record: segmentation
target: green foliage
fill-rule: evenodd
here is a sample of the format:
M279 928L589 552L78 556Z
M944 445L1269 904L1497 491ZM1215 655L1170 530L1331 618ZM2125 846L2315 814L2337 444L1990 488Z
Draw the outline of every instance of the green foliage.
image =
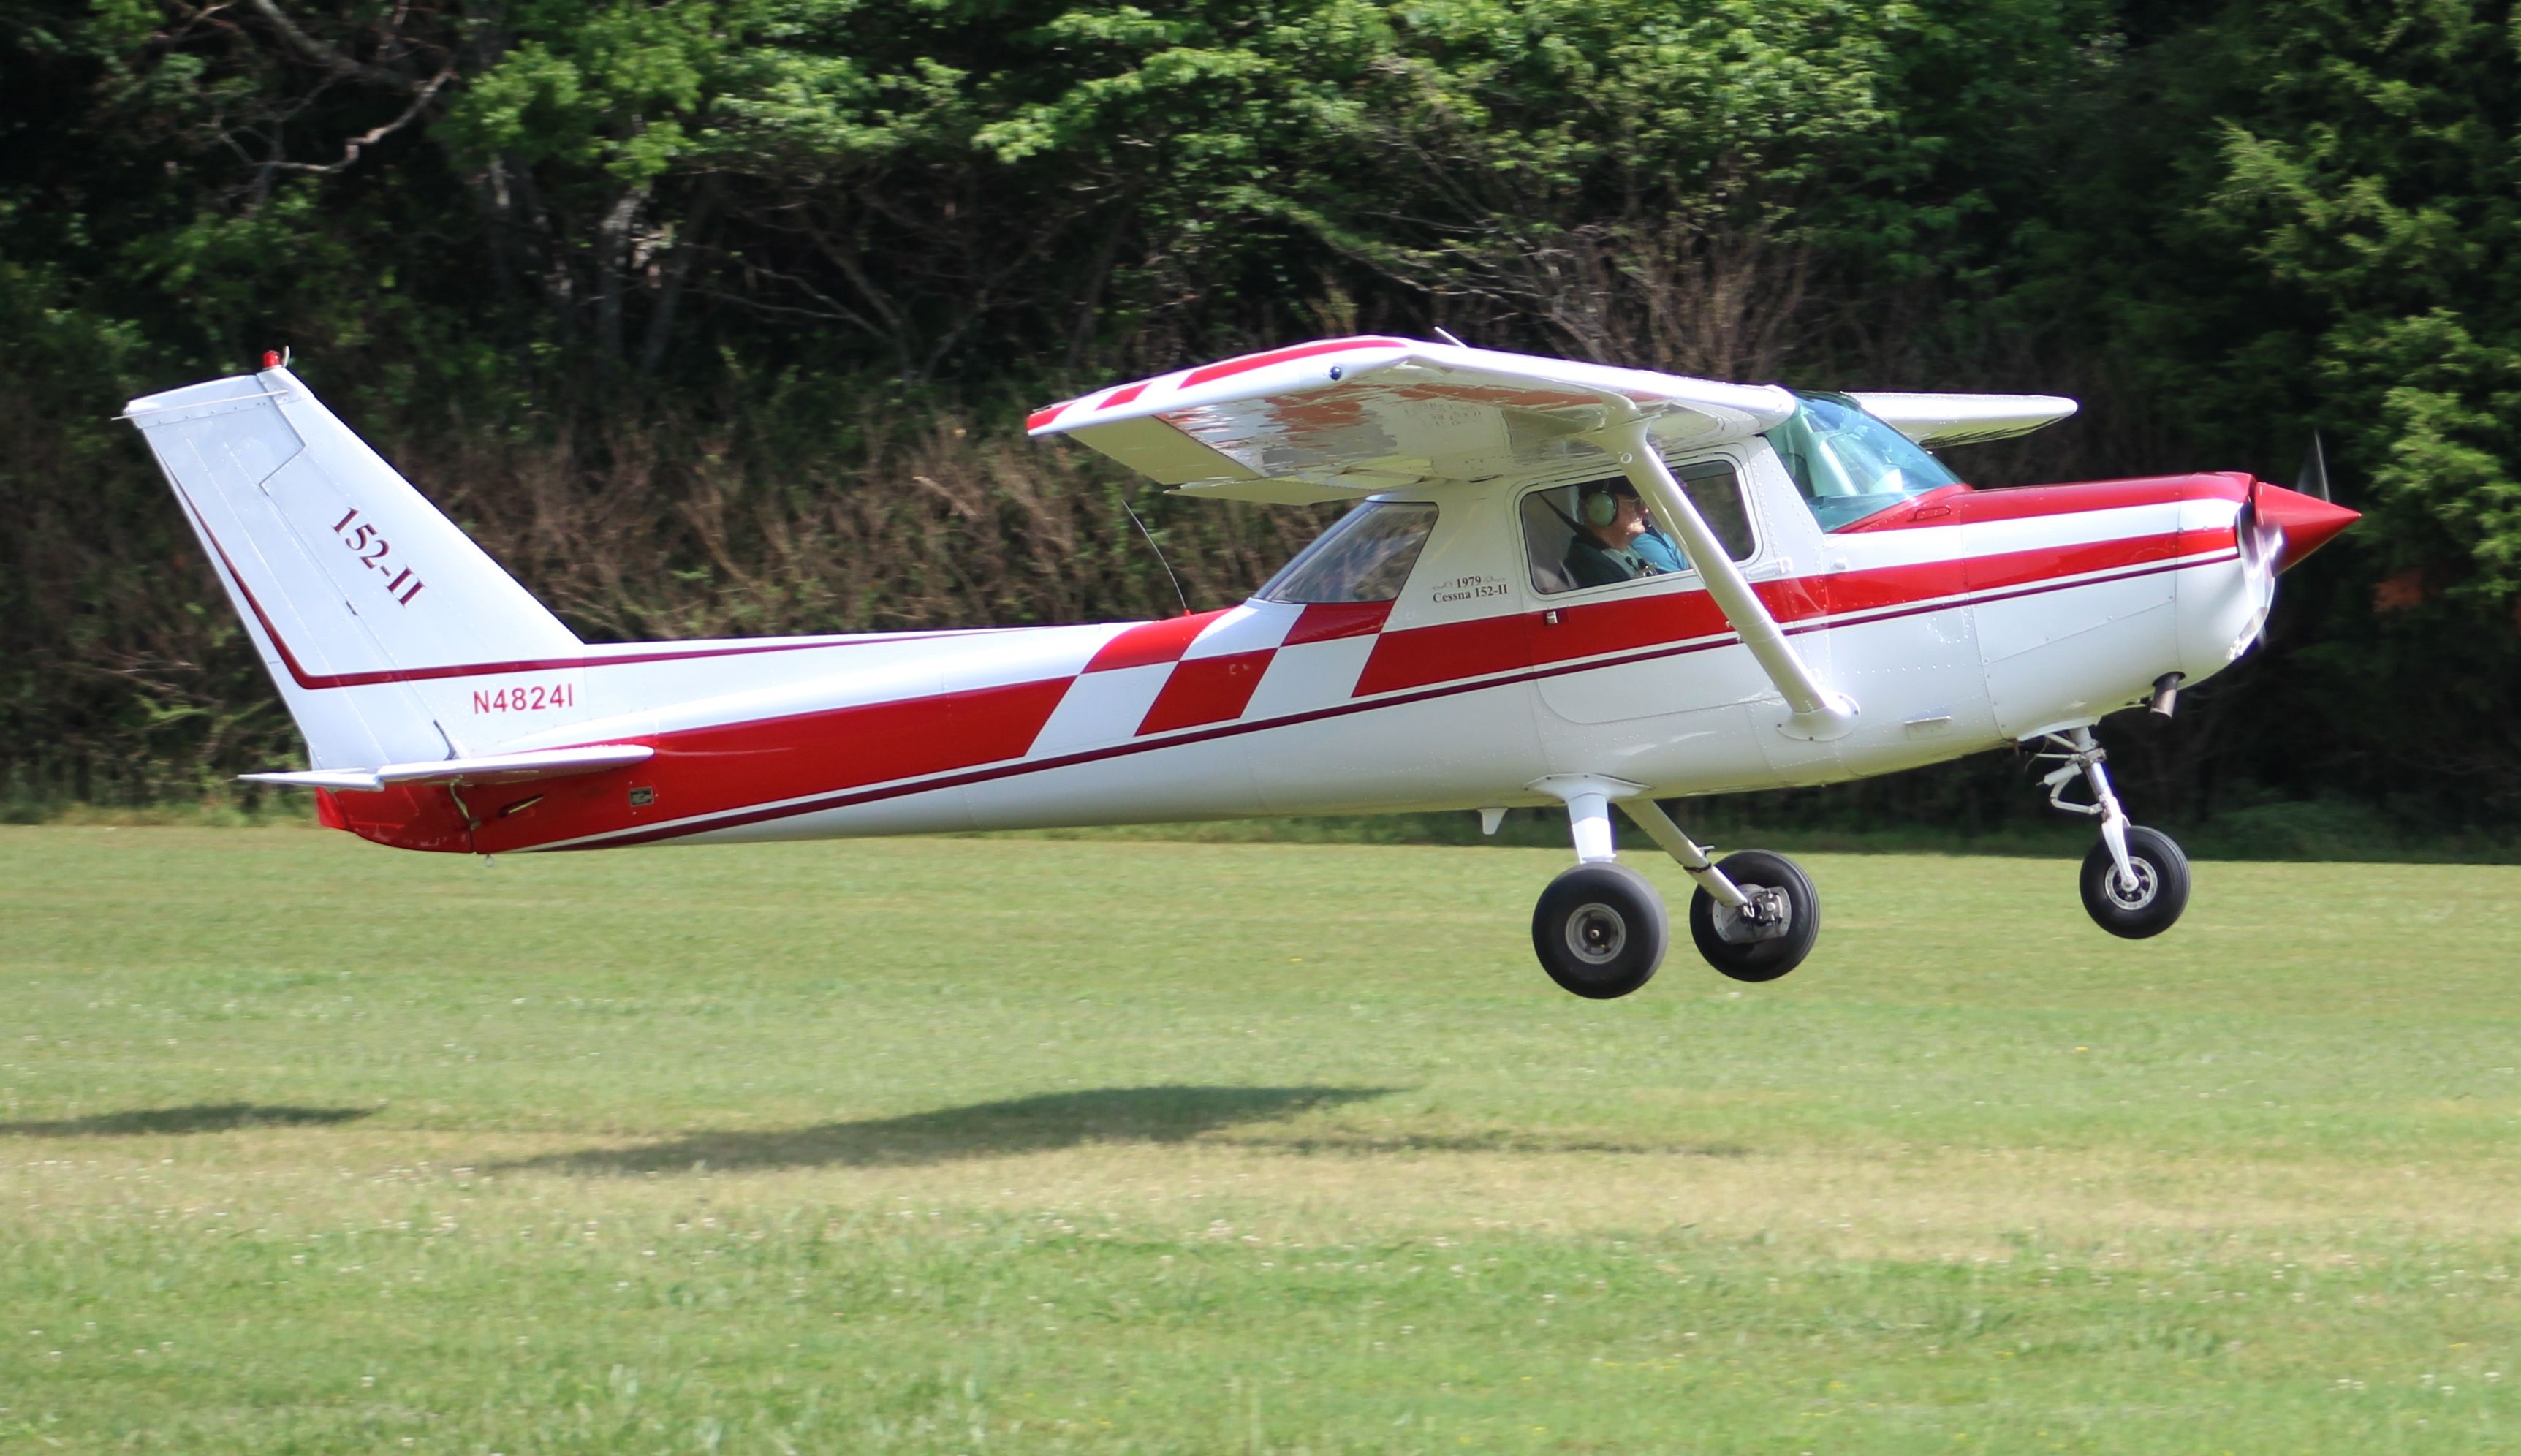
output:
M2449 579L2453 595L2500 616L2521 590L2521 299L2509 263L2521 250L2521 157L2512 140L2521 116L2521 66L2509 5L2449 1L2390 7L2330 3L2237 8L2233 42L2258 63L2258 79L2221 136L2224 182L2202 205L2217 235L2264 268L2266 283L2292 295L2320 331L2305 361L2323 394L2350 413L2346 435L2373 485L2373 540L2394 566L2429 569Z
M486 8L0 0L0 296L15 343L0 376L20 451L0 461L0 491L24 528L0 592L1 775L105 777L156 795L286 752L250 657L206 596L156 484L105 417L115 400L292 345L330 396L587 631L784 630L1148 611L1169 594L1119 508L1139 486L1012 440L1023 409L1110 381L1311 334L1444 326L1486 342L1743 378L1880 387L2070 389L2087 400L2078 424L1958 463L1985 483L2223 466L2282 479L2316 426L2365 524L2291 580L2269 656L2194 699L2191 747L2136 747L2129 775L2181 810L2347 791L2406 824L2508 820L2521 784L2521 58L2501 0L2230 0L2201 8L2091 0L1232 0L1105 7L1038 0L548 1ZM1308 523L1162 507L1155 524L1204 591L1229 598ZM2002 768L1968 768L1858 796L1865 817L1957 813L1977 827L2018 796ZM2317 724L2309 747L2250 727Z

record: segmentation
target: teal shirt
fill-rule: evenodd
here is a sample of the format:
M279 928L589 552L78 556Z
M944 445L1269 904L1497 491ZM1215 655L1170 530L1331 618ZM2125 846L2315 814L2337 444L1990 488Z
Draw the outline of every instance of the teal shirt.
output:
M1579 534L1572 542L1564 565L1578 587L1597 586L1686 569L1682 557L1671 541L1651 529L1621 549L1608 548L1588 534Z

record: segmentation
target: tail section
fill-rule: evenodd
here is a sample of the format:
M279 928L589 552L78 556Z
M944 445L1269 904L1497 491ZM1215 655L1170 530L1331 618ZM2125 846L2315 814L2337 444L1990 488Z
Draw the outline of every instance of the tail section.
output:
M479 753L501 740L580 720L580 641L332 413L285 367L134 399L126 410L154 452L307 742L315 769L362 770ZM484 687L528 675L532 709L521 693L517 712L480 713Z

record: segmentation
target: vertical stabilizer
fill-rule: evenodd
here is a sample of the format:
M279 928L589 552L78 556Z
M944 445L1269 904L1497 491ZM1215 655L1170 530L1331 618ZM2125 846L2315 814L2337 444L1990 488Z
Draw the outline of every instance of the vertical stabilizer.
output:
M127 408L163 471L304 736L316 769L363 768L481 752L498 741L584 716L574 687L582 643L322 404L284 367L134 399ZM527 672L558 689L529 718L478 722L469 705L485 677Z

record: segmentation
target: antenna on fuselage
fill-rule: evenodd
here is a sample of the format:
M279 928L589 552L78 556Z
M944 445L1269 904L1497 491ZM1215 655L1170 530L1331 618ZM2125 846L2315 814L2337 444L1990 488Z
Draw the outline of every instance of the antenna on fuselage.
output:
M1190 615L1186 599L1179 582L1160 545L1156 542L1151 532L1124 496L1122 501L1124 510L1157 556L1174 590L1181 609L1181 615Z
M1447 343L1457 347L1469 347L1464 341L1450 332L1441 327L1435 327L1431 326L1434 333L1441 339Z

